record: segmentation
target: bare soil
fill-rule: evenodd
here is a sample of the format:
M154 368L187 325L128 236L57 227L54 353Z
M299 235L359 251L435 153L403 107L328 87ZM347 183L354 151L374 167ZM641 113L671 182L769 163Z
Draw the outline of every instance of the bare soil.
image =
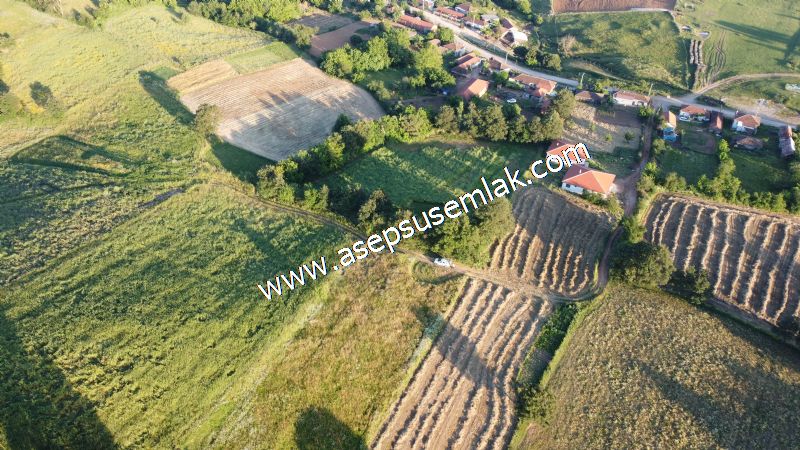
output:
M362 20L357 22L350 23L350 24L332 31L316 35L312 39L309 53L315 57L319 57L325 52L339 48L350 42L350 38L354 35L358 35L365 39L369 39L370 35L358 33L356 31L369 27L370 23Z

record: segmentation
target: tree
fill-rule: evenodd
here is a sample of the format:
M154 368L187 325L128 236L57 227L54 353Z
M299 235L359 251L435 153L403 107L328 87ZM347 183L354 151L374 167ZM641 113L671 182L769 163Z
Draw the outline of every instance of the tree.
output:
M636 243L642 241L644 238L645 229L644 225L640 223L637 219L631 216L627 216L622 219L623 232L623 236L624 240L630 243Z
M562 53L563 54L568 57L572 55L572 51L577 43L577 39L572 35L569 34L564 36L559 39L559 47Z
M552 110L546 114L542 120L541 125L541 133L543 140L552 140L560 138L562 136L564 129L564 122L557 111Z
M480 117L480 121L479 125L482 136L492 141L499 141L505 139L508 131L506 120L501 107L496 104L492 104L491 106L484 108Z
M458 118L455 110L452 106L444 105L440 110L436 118L436 127L440 130L447 133L458 132Z
M547 68L556 71L560 71L562 67L561 64L561 59L559 55L551 53L545 53L542 58L542 65Z
M55 98L50 88L40 82L36 81L30 85L30 95L32 100L39 106L43 108L50 108L56 105Z
M531 4L529 0L517 0L517 4L516 5L519 12L527 16L531 14L532 10Z
M576 102L574 94L569 89L562 89L557 94L552 103L551 109L557 112L562 119L569 119L572 115Z
M329 189L327 185L323 185L319 190L315 189L311 185L307 185L304 191L303 206L308 209L319 211L327 210L329 205Z
M367 42L366 49L364 53L364 67L360 70L369 71L380 71L389 67L391 63L391 59L389 55L388 45L385 39L381 37L374 37Z
M387 43L389 55L391 60L391 65L397 67L406 67L412 62L411 39L409 34L405 29L395 28L390 25L385 25L383 36Z
M662 245L656 245L642 241L632 244L623 244L616 253L612 267L614 277L626 283L636 286L655 288L662 286L668 283L675 269L668 249Z
M442 44L446 44L454 42L454 33L450 28L446 27L439 27L436 33L436 37L440 40Z
M712 291L708 273L705 269L696 270L693 266L686 271L675 271L672 276L668 285L669 290L685 299L690 303L696 305L702 305L711 295Z
M203 136L207 136L211 134L215 133L221 117L221 113L219 107L215 105L203 104L197 108L194 120L194 127L197 132Z
M386 224L394 213L394 205L382 189L376 189L369 197L359 210L358 215L358 222L364 229L370 232L380 228Z
M293 37L295 44L301 49L307 49L310 47L313 36L317 33L317 29L307 26L300 24L294 24L290 26Z
M339 48L325 53L320 66L323 71L330 75L340 78L345 78L351 75L354 69L354 64L349 51L349 45L344 46Z
M353 123L352 122L351 119L345 114L343 113L338 116L337 120L334 125L333 130L334 132L338 132L344 127Z
M522 143L530 141L528 130L527 121L524 116L520 115L513 119L508 121L508 140L514 142Z
M625 131L627 132L624 135L624 137L625 141L629 143L634 137L635 137L633 133L629 131Z
M474 137L477 137L479 133L480 119L480 112L474 102L470 102L467 106L465 111L461 117L461 129Z

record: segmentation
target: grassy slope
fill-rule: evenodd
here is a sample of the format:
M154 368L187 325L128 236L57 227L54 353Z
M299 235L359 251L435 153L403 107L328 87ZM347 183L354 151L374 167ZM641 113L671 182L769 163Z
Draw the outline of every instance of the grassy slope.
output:
M503 176L503 167L507 166L511 172L518 169L523 173L532 161L541 155L535 147L518 145L486 144L468 140L454 140L447 137L435 136L427 141L411 145L392 144L387 148L380 149L351 164L339 173L322 180L332 187L345 184L360 184L369 191L382 188L393 201L405 208L423 208L430 203L437 203L449 200L455 194L481 187L480 177L485 176L489 182L494 178Z
M693 307L669 295L615 286L611 286L597 307L575 331L547 385L556 400L547 425L540 426L528 436L526 448L663 447L790 448L800 440L800 420L796 413L800 405L800 353L731 320Z
M792 84L800 83L800 72L797 78L782 78L755 80L736 83L708 91L707 95L717 98L727 98L726 103L751 103L756 106L759 99L767 99L777 104L783 105L787 114L796 114L800 113L800 93L789 91L784 88L787 83Z
M679 1L679 23L691 26L697 31L709 31L711 35L704 45L705 56L709 59L713 46L722 39L724 43L725 65L719 75L719 79L743 73L791 72L785 64L786 59L800 56L800 19L798 15L797 3L792 0L783 0L759 1L749 0L732 3L724 0L705 0L701 2L693 2ZM691 3L695 8L686 8L685 3Z
M554 16L541 27L541 35L555 42L557 38L567 35L574 35L579 42L574 49L574 56L588 59L611 71L615 75L631 80L643 80L661 82L679 87L686 87L686 49L679 36L678 31L667 13L622 12L624 13L613 13L565 14Z

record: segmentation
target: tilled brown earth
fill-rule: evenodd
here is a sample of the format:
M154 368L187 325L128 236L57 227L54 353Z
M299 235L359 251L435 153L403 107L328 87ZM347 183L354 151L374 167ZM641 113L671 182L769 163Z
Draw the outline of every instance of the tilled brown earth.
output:
M653 204L647 216L646 240L664 245L672 252L676 267L684 270L694 266L708 270L715 297L774 325L780 325L800 315L800 222L793 218L711 203L674 196L661 196Z
M373 448L451 448L480 449L505 447L510 439L514 424L514 395L512 381L521 362L552 307L549 301L515 294L501 287L481 281L470 280L466 285L456 308L426 359L420 367L406 390L390 411L390 415L373 444Z

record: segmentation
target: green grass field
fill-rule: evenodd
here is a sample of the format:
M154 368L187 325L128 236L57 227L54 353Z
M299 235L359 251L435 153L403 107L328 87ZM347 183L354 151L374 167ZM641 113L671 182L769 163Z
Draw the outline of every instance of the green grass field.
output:
M562 14L549 18L541 28L540 34L543 39L548 39L554 46L560 37L571 34L578 40L573 52L575 57L587 59L616 76L633 81L651 81L679 88L687 88L687 51L668 13L621 12L614 13Z
M616 147L613 153L596 152L592 153L592 159L589 166L612 173L619 177L628 176L631 172L631 167L638 161L639 157L638 150L634 148L630 148Z
M767 191L778 192L792 187L791 175L786 161L782 160L773 146L766 146L762 149L753 151L734 148L731 154L736 165L735 176L740 179L744 188L750 192L762 192Z
M503 175L503 167L508 166L511 171L518 169L523 174L532 161L542 154L532 146L502 144L486 144L464 139L452 139L436 136L427 141L410 145L394 144L376 151L347 166L344 170L319 182L329 184L331 188L344 185L360 185L369 191L379 188L383 189L394 202L405 208L418 209L426 208L432 203L440 203L450 199L456 194L481 186L480 177L484 176L489 180Z
M703 174L710 178L714 176L718 165L718 157L714 154L707 154L689 150L685 150L668 147L665 152L657 157L658 164L661 170L664 175L674 172L686 179L689 184L694 184Z
M289 60L300 56L296 51L287 45L281 42L273 42L267 46L254 50L230 56L224 59L230 64L241 74L249 73L257 71L279 62Z
M735 103L742 102L755 104L760 99L766 99L777 105L781 105L786 109L788 114L796 114L800 113L800 93L789 91L785 89L785 84L796 84L800 83L800 72L797 78L790 77L745 81L724 86L707 92L707 95L716 98L726 98L727 103Z
M749 0L733 3L723 0L705 0L701 2L685 0L679 0L676 7L678 23L692 27L693 33L710 32L710 37L704 42L704 54L711 73L718 71L716 79L720 79L743 73L793 72L791 68L786 65L787 61L796 60L796 66L800 65L800 18L797 13L797 4L792 0L783 0L759 1ZM717 47L721 48L721 57L717 55Z
M557 365L545 375L545 387L554 398L545 419L532 424L519 448L744 448L793 448L798 441L800 397L800 361L796 351L731 319L689 305L670 295L612 285L574 330L556 354Z

